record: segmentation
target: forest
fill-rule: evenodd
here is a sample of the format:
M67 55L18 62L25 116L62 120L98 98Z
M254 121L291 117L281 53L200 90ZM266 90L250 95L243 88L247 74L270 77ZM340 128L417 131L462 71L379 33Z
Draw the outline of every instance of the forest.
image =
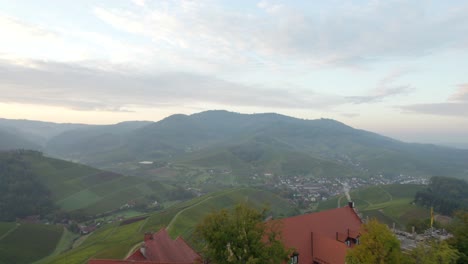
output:
M42 153L35 151L15 150L17 151L0 152L0 221L11 221L17 218L22 218L33 215L45 215L53 212L54 206L50 192L40 182L35 174L24 160L22 153L27 152L31 155L42 155Z
M426 189L417 192L415 196L415 202L420 205L428 207L433 207L435 211L447 215L453 215L454 212L461 209L467 209L468 195L468 183L461 179L436 176L438 177L432 177L430 183Z

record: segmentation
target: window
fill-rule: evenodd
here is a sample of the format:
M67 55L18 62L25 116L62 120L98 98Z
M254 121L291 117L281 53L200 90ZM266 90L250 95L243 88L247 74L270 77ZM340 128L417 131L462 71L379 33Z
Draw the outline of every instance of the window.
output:
M295 252L294 252L290 259L289 264L298 264L299 262L299 253Z

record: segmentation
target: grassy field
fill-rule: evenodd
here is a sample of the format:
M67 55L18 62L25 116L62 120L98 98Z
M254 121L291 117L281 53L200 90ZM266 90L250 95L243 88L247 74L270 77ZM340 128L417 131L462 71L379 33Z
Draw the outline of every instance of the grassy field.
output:
M71 232L65 228L64 227L64 231L54 251L49 256L38 261L34 262L34 264L37 264L46 263L55 256L59 255L59 254L68 250L72 248L74 242L79 236L80 235Z
M53 252L62 236L63 228L58 226L37 224L22 224L12 232L0 239L0 263L5 264L16 263L14 264L31 263L47 256Z
M174 237L181 235L187 239L190 239L190 234L197 223L206 215L215 210L219 210L223 208L229 208L241 202L247 202L254 206L259 207L270 206L273 215L289 215L295 212L288 202L271 193L250 188L242 188L223 191L199 197L185 202L179 203L163 211L152 214L147 218L137 222L126 225L119 225L119 223L110 224L105 226L93 233L78 247L54 257L47 259L47 261L40 263L67 263L71 264L75 263L79 264L84 263L90 258L113 258L120 259L125 257L131 248L137 244L142 242L144 233L150 231L154 232L163 227L168 227L170 234Z
M415 195L417 191L422 189L425 186L411 184L401 185L392 185L374 186L352 191L350 194L359 212L362 214L364 218L376 218L380 221L389 225L393 225L393 223L400 228L405 228L406 224L412 219L419 218L417 219L429 217L429 211L426 209L412 203ZM342 196L338 196L328 200L319 204L318 210L324 210L337 207L338 205L342 206L346 205L347 201L346 197Z

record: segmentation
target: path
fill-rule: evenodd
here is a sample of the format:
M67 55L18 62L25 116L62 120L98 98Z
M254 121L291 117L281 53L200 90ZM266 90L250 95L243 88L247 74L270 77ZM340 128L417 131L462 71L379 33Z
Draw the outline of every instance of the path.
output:
M14 227L9 230L1 236L0 235L0 240L1 240L17 229L20 225L18 222Z
M172 225L179 215L186 210L193 207L194 206L199 204L212 198L211 196L198 202L185 208L181 210L173 217L171 221L168 225L166 229L169 231Z
M340 208L341 206L341 199L345 196L340 196L337 202L337 208Z

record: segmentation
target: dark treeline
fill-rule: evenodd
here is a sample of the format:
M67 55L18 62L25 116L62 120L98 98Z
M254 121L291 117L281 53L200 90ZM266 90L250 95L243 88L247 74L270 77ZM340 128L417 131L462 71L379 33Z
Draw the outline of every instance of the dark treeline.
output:
M18 150L16 151L0 152L0 221L10 221L32 215L45 215L51 213L54 209L54 205L50 197L50 193L40 182L37 177L25 161L23 155L26 151L29 155L43 155L39 152L33 151Z
M418 192L415 197L416 203L428 207L434 207L434 210L446 215L452 215L456 210L468 208L468 183L465 181L460 179L445 177L432 177L431 182L426 189Z

